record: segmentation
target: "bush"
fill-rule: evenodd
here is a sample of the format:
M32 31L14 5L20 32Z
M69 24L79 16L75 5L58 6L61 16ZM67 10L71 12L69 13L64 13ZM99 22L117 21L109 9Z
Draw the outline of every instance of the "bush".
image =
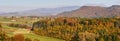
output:
M29 38L26 38L25 41L33 41Z
M40 41L38 39L34 39L33 41Z
M13 27L24 28L30 28L30 27L24 24L18 24L10 23L12 24L8 24L8 26Z
M10 38L6 35L7 34L1 31L0 34L0 41L5 41L10 39L7 38Z
M13 35L15 36L13 37L15 41L24 41L24 36L21 34L15 34L17 35Z
M2 26L0 22L0 24L0 29Z

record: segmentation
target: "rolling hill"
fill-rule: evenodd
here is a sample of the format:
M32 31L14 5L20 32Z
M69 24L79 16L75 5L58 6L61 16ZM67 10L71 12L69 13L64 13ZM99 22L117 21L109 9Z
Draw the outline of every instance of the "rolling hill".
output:
M88 18L101 17L108 17L119 16L120 14L120 5L115 5L108 7L94 6L83 6L80 8L76 10L69 12L65 12L57 15L57 16L62 17L75 17Z
M12 12L0 14L0 16L47 16L56 15L56 14L64 12L69 11L75 10L79 8L79 6L66 6L68 7L64 7L52 8L39 8L25 11L16 12Z

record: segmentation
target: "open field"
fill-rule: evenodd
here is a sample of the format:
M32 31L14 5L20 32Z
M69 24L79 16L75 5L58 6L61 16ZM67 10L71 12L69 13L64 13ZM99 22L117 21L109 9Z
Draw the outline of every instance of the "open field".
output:
M64 41L59 39L49 37L37 35L31 32L30 30L18 28L6 26L7 25L3 25L4 30L7 34L8 36L12 37L16 34L22 34L26 37L24 38L37 39L41 41Z
M50 37L42 36L32 33L32 31L28 29L23 28L11 27L7 25L12 23L19 24L27 24L24 22L28 21L26 22L30 21L34 21L32 20L21 21L23 20L21 18L19 21L15 22L11 22L11 20L5 19L4 20L1 16L0 18L0 23L2 24L3 30L3 32L4 30L6 34L10 37L12 37L17 34L23 34L25 38L36 39L40 41L65 41L60 39Z

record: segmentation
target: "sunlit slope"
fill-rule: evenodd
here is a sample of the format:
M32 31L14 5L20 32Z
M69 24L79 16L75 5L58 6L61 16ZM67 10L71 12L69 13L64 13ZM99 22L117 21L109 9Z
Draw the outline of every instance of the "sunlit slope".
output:
M16 34L22 34L26 37L24 38L36 39L42 41L65 41L63 40L54 38L42 36L37 35L33 33L29 30L20 28L10 27L6 25L1 25L3 26L3 30L7 33L7 35L11 37L15 35Z

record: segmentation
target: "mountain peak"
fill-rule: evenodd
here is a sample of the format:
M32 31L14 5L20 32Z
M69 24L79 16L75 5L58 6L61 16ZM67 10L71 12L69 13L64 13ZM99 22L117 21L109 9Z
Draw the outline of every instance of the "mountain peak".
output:
M86 18L97 17L112 17L116 15L120 15L120 11L119 7L120 9L119 5L110 6L114 9L112 9L108 7L94 6L83 6L80 8L71 12L64 13L60 14L60 16L67 17L82 17ZM63 15L62 16L62 14L63 14ZM58 16L59 16L59 15L58 14Z

